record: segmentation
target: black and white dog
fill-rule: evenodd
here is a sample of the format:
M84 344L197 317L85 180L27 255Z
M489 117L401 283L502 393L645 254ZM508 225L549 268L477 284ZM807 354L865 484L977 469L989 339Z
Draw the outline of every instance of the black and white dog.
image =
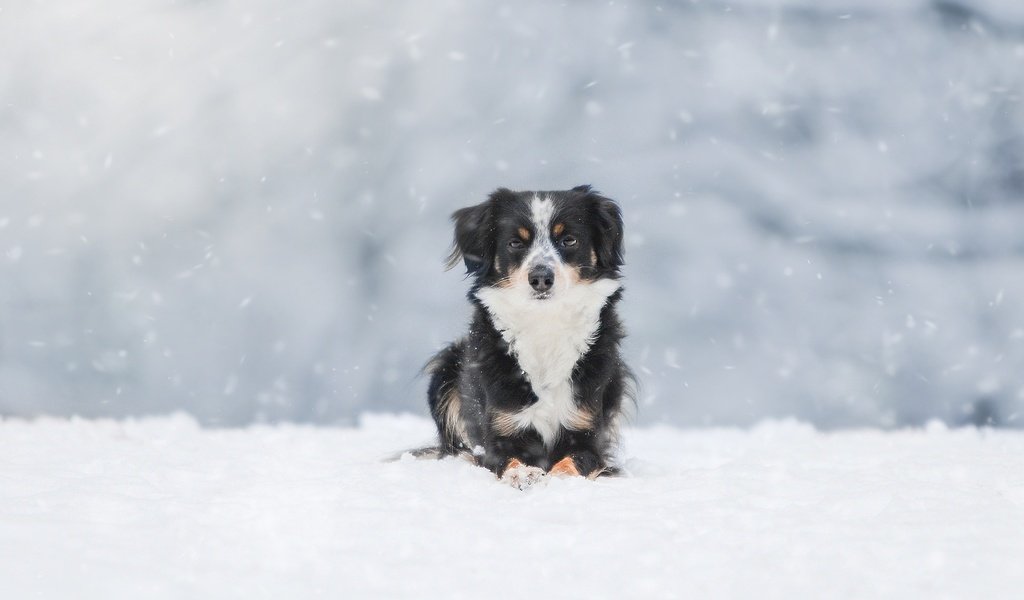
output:
M438 427L442 455L466 453L507 482L522 489L548 474L595 476L613 469L610 462L624 400L631 392L632 375L620 356L619 346L624 334L615 306L622 294L619 271L623 261L623 222L618 204L583 185L567 191L543 192L514 192L501 187L482 203L454 212L454 245L447 267L454 267L462 258L473 281L468 296L475 309L468 335L440 351L425 367L431 376L428 393L431 413Z

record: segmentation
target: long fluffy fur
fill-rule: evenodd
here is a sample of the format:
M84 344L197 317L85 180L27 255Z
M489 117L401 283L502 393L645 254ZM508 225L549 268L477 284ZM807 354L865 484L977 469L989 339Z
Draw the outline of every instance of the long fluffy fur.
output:
M468 296L475 309L467 336L439 351L424 368L430 375L428 402L438 429L440 456L463 453L501 476L510 464L517 470L513 482L531 478L567 457L580 475L593 476L614 469L612 462L617 431L634 379L620 356L620 344L625 334L615 308L622 296L620 269L623 263L623 221L617 204L584 185L564 192L515 192L499 188L482 204L457 210L452 217L455 227L453 250L447 262L450 268L462 261L472 282Z

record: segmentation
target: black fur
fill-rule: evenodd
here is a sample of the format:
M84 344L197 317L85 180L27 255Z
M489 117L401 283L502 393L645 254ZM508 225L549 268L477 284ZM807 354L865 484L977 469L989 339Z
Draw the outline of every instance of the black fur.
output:
M500 476L511 459L546 470L568 455L582 475L594 475L611 470L617 422L623 410L623 400L631 397L632 375L620 356L620 344L625 334L615 308L622 295L621 288L611 294L603 306L593 341L572 369L571 378L574 404L593 418L587 428L559 428L556 440L548 446L532 426L511 433L493 425L496 413L515 413L539 401L537 395L484 304L475 294L484 287L502 285L522 264L525 250L511 246L519 230L530 220L532 192L513 192L501 187L481 204L457 210L452 217L455 228L453 249L448 261L449 269L463 260L472 283L468 296L475 309L467 336L440 351L426 366L431 376L428 392L431 413L438 426L441 454L472 453L478 462ZM564 225L563 235L552 238L562 264L574 270L583 284L601 279L618 279L623 261L623 220L617 203L582 185L566 192L542 192L555 206L553 221Z

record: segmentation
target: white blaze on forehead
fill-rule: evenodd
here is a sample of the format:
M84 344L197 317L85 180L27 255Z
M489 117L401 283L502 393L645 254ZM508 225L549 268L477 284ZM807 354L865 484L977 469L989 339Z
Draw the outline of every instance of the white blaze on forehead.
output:
M548 198L535 194L531 203L531 217L536 233L534 244L524 262L528 266L539 262L560 263L559 257L550 237L551 221L554 211L554 203Z
M539 231L548 231L550 225L550 221L553 214L554 206L550 198L543 198L535 194L531 203L532 219Z

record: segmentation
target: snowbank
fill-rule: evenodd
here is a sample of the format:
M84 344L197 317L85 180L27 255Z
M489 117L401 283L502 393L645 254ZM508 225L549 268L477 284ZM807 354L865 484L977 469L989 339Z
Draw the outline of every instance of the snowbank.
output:
M630 477L597 481L555 480L522 493L497 483L490 474L460 460L379 462L393 451L430 441L431 424L415 417L370 416L356 429L283 426L228 430L203 430L190 418L178 416L125 422L73 420L1 421L0 434L0 590L5 598L384 597L429 598L620 597L1006 597L1024 588L1024 434L1013 432L931 427L897 432L858 431L824 434L796 422L769 422L748 430L633 429L626 433L624 454Z

